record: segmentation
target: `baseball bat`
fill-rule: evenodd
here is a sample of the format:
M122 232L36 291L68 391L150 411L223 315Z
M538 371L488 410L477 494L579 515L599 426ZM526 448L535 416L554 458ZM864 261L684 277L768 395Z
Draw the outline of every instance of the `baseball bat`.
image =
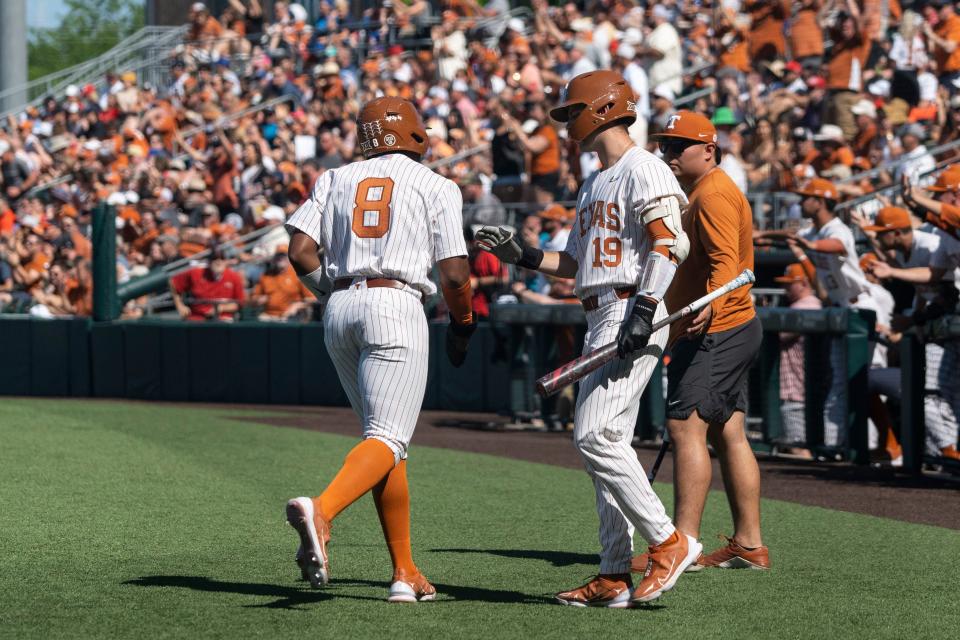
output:
M648 474L648 481L652 483L654 480L665 456L670 446L670 442L665 435L660 447L653 466Z
M549 397L568 385L573 383L617 357L617 343L612 342L578 358L541 377L536 384L537 391L541 397ZM741 274L723 286L709 293L654 324L652 328L652 333L680 319L700 310L718 298L738 288L755 282L755 274L749 269L745 269Z

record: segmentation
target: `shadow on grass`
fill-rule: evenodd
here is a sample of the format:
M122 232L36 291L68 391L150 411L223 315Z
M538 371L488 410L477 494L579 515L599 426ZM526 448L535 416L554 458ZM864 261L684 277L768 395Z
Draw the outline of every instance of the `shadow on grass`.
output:
M321 602L339 597L365 600L374 598L337 594L330 591L311 590L304 588L261 583L230 582L218 580L202 576L145 576L124 582L123 584L145 587L174 587L203 592L226 593L263 597L273 597L278 599L273 602L261 605L245 605L252 607L295 609L302 605Z
M477 554L486 554L522 560L532 559L546 561L557 567L567 567L579 564L595 565L599 564L599 556L595 554L588 554L551 550L490 549L444 548L430 550L431 552L446 553Z
M278 598L272 602L260 605L244 605L248 607L296 609L308 604L337 599L365 600L378 602L384 601L390 583L380 581L358 580L339 580L332 582L329 588L324 590L312 590L306 587L290 587L274 584L221 581L203 576L146 576L123 582L122 584L145 587L174 587L203 592L221 593ZM451 598L458 601L470 601L517 604L542 604L551 600L542 596L533 596L515 591L489 589L473 586L462 586L434 583L441 599ZM336 589L337 585L348 586L354 585L379 587L384 590L384 598L346 594Z

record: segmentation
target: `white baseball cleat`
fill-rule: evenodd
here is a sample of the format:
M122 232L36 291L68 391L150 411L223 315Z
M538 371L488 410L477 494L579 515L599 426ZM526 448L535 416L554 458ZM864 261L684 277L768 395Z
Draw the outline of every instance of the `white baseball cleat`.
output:
M394 575L387 601L393 603L411 603L436 600L436 590L420 572L411 577L403 572L398 572Z
M300 538L302 548L298 552L297 563L304 578L309 581L313 588L321 588L329 583L329 568L325 540L328 536L329 524L322 514L316 512L312 500L307 497L299 497L289 500L286 506L286 514L288 523L296 530Z

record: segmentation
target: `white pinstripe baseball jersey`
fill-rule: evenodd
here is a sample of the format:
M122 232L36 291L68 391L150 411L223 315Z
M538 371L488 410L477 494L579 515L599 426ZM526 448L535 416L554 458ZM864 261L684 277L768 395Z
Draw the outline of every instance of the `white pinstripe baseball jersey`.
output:
M917 229L913 231L913 241L909 257L899 250L895 252L897 261L902 268L927 267L941 267L947 269L942 281L954 281L954 265L951 264L950 255L960 252L960 243L940 230L926 231ZM922 300L930 302L937 296L939 282L929 284L914 284L916 294L914 299L913 308Z
M688 199L667 164L652 154L638 147L632 147L611 168L592 174L586 181L578 194L577 215L565 249L579 264L575 290L579 297L591 296L599 288L633 286L639 282L644 262L652 247L640 214L658 199L667 196L676 196L684 206Z
M318 179L313 192L286 223L288 231L299 230L309 235L324 249L324 269L332 280L350 277L382 277L402 280L426 295L432 295L437 289L429 277L434 262L451 257L468 255L462 229L462 196L457 185L403 154L396 153L383 155L327 171Z
M830 238L838 239L843 243L845 254L831 254L811 251L809 256L816 268L818 279L824 287L831 302L840 307L858 306L851 303L869 290L868 283L860 267L852 231L838 218L834 218L818 230L814 225L800 231L799 235L808 240L813 241Z

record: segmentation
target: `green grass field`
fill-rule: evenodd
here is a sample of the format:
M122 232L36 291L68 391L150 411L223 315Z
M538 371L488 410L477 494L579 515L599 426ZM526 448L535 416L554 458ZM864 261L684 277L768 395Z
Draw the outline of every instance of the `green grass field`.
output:
M3 399L0 412L0 638L167 637L291 637L299 633L318 638L603 637L823 637L916 638L955 637L958 627L960 532L774 501L764 502L765 535L776 567L772 572L708 571L686 576L655 606L640 610L581 610L551 604L550 593L576 585L595 571L597 544L592 485L582 472L485 456L414 446L411 457L415 558L440 591L439 601L409 606L384 603L390 566L371 499L365 497L336 520L331 551L333 584L324 591L312 591L296 580L295 535L285 524L282 507L288 497L315 494L329 480L355 439L231 420L231 416L257 416L249 411L113 402ZM711 533L729 530L724 496L712 494L705 518L705 546L717 546ZM669 486L657 485L662 497L671 505Z

